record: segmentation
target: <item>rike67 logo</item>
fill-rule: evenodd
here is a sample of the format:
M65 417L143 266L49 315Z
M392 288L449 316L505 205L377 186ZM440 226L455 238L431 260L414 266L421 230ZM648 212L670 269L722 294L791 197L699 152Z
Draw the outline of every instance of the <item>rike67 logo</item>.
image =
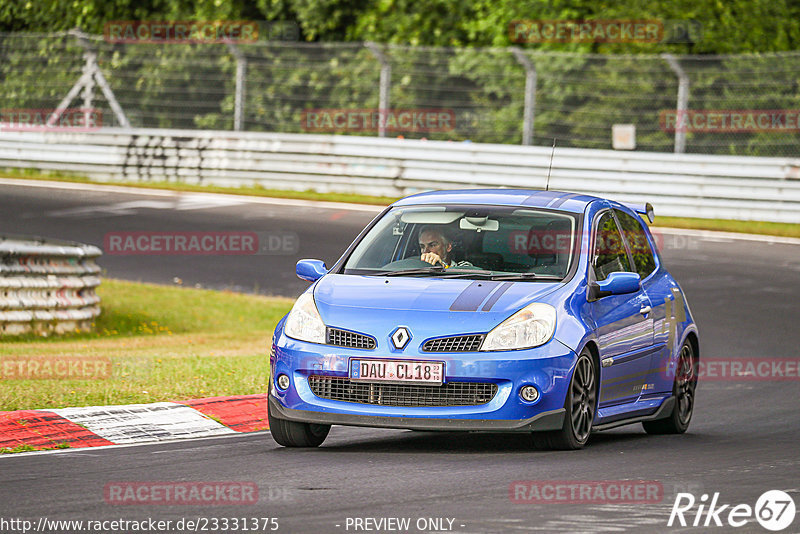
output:
M729 504L719 504L719 493L715 492L709 502L709 494L703 494L698 501L692 493L678 493L671 511L667 526L720 527L741 527L755 520L764 528L771 531L782 531L792 524L795 518L796 510L794 501L788 493L780 490L769 490L762 494L757 500L753 508L748 504L740 504L733 506Z

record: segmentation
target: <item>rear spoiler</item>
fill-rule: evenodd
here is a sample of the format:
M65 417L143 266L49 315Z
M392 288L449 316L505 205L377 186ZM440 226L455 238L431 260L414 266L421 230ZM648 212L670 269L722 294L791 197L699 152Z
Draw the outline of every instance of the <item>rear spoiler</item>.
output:
M642 204L621 202L625 206L632 210L641 215L646 216L650 223L654 223L654 211L653 206L649 203Z

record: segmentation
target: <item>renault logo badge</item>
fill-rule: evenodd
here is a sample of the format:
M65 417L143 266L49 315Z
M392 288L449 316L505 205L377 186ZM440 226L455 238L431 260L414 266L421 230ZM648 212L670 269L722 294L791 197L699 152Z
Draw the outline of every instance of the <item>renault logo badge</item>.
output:
M396 350L402 350L408 343L411 339L411 335L407 328L403 327L399 327L391 334L390 338Z

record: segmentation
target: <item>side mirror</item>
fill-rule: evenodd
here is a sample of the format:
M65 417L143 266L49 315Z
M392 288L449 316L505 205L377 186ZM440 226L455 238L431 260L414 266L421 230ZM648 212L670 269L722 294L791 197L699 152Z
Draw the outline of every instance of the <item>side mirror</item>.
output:
M616 295L633 293L637 291L641 288L641 281L640 277L637 273L625 272L613 272L604 280L593 283L592 287L594 298L600 298L611 295Z
M312 259L300 259L296 265L296 273L299 278L307 281L314 282L326 274L328 270L324 262L320 260Z

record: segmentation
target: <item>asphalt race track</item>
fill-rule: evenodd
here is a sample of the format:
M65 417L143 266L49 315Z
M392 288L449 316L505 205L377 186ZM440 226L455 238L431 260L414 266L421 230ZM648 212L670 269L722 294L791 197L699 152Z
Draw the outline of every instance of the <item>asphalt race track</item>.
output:
M725 523L730 508L741 503L754 507L761 493L777 488L788 492L800 507L800 380L759 380L730 379L700 382L694 419L687 435L650 437L637 425L595 434L588 448L575 452L532 451L527 435L432 433L335 427L322 447L311 451L279 448L266 433L138 446L72 450L0 457L0 518L96 520L117 519L278 518L278 532L336 533L369 531L355 528L354 518L412 518L409 532L436 531L464 533L547 532L767 532L752 516L744 526L734 529ZM0 185L0 227L3 233L34 234L103 245L106 233L141 231L284 232L296 235L299 248L292 254L233 256L141 256L104 255L99 261L109 277L186 285L295 296L307 285L294 276L294 262L301 257L321 258L331 264L378 210L371 208L355 211L342 206L323 207L290 201L262 202L197 195L155 195ZM797 358L796 335L800 311L800 246L759 241L665 235L663 257L687 295L701 333L701 358ZM119 481L253 481L259 486L259 502L248 506L120 506L105 503L104 486ZM647 504L591 503L512 503L510 488L515 481L614 481L623 480L659 481L664 491L658 502ZM666 527L677 492L689 492L697 499L719 492L718 505L731 505L720 517L725 527L692 527L698 506L686 513L687 528ZM416 530L415 523L430 518L445 518L440 528ZM800 532L798 518L784 532Z

